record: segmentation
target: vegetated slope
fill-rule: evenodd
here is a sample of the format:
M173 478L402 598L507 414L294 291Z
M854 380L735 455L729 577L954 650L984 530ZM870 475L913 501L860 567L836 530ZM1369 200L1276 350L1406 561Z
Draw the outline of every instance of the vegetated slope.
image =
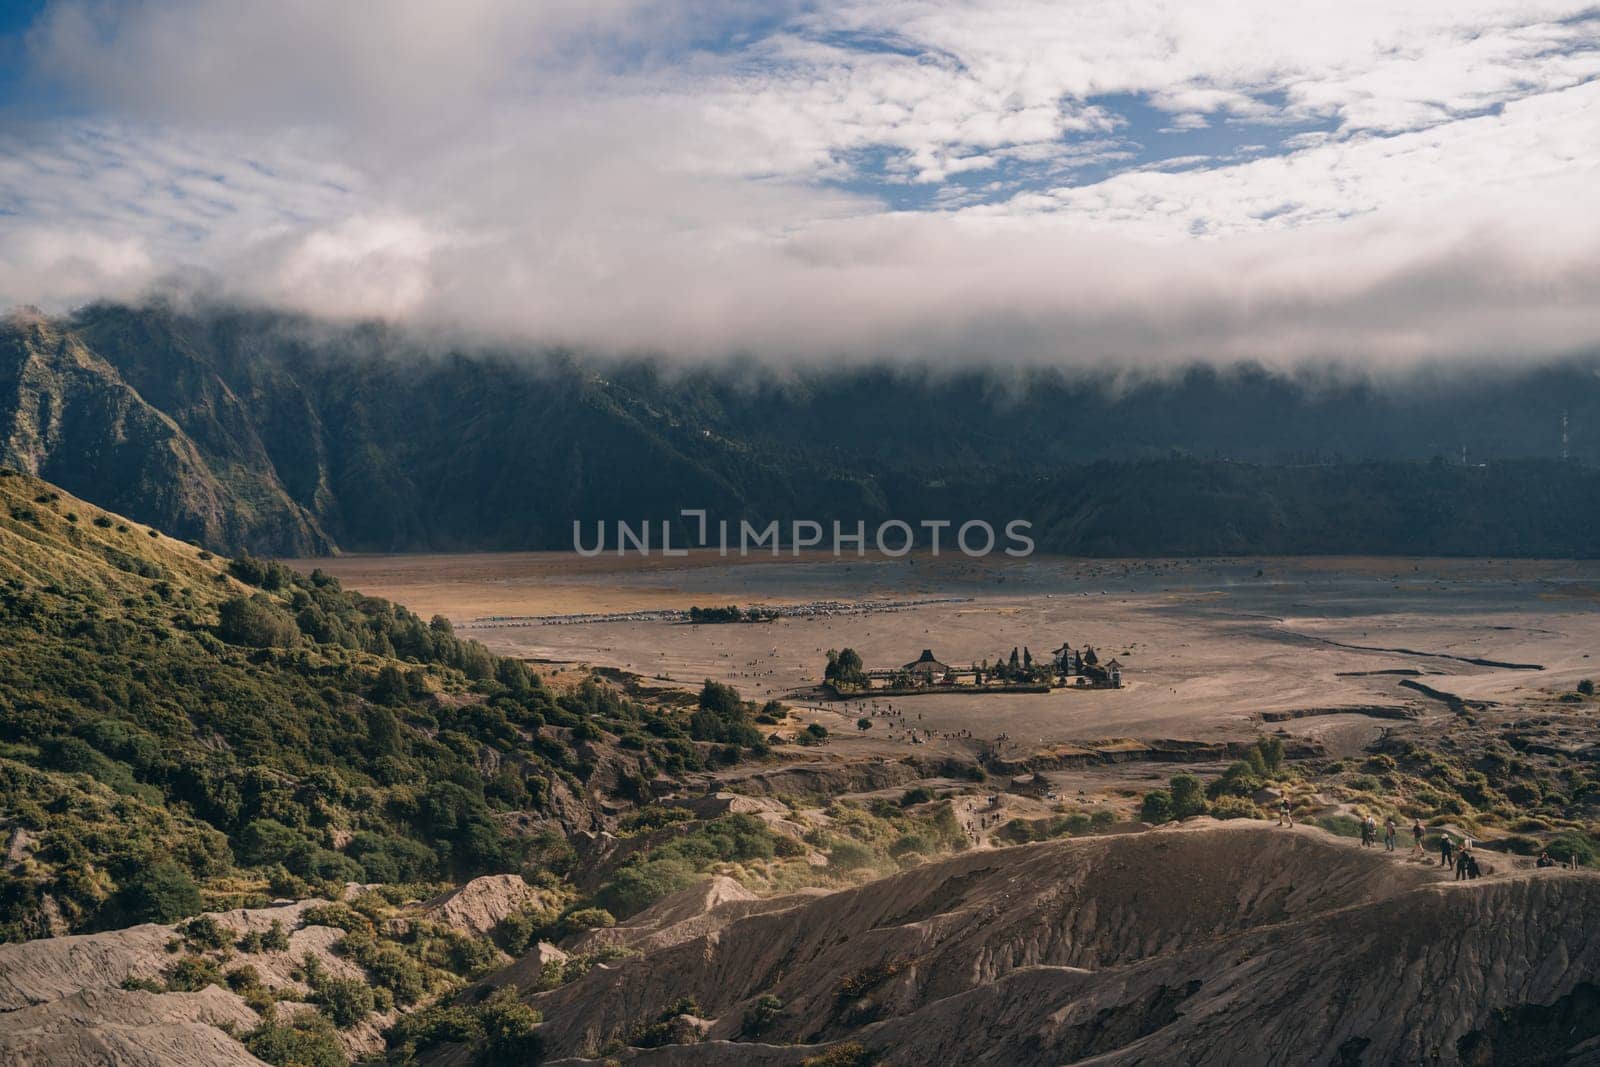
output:
M539 1032L551 1056L620 1055L624 1044L670 1046L621 1056L636 1063L796 1064L831 1047L844 1063L843 1047L855 1042L887 1064L1195 1063L1200 1064L1600 1062L1600 1017L1586 1011L1600 986L1600 945L1589 933L1600 914L1600 875L1571 871L1519 872L1459 884L1438 881L1431 865L1356 847L1315 830L1201 822L1176 830L984 851L931 863L856 889L749 911L737 901L712 909L698 935L604 964L572 984L526 998L546 1018ZM423 1053L426 1064L470 1063L471 1049L448 1045Z
M919 367L810 368L783 377L765 368L724 366L674 373L644 361L604 364L557 352L449 346L379 326L335 327L277 313L229 309L184 313L159 305L90 307L63 321L16 316L0 329L0 460L56 479L74 492L220 549L294 555L344 550L569 548L573 521L675 520L681 508L706 508L714 518L878 524L885 519L1032 520L1040 549L1093 554L1287 552L1595 555L1600 539L1586 518L1600 508L1600 473L1561 461L1561 412L1569 412L1571 455L1600 461L1600 380L1583 362L1474 378L1418 375L1399 387L1292 379L1249 368L1192 368L1169 378L1126 382L1052 371L942 373ZM1465 448L1486 467L1427 461ZM674 537L685 543L695 523L679 519Z
M0 941L179 917L210 906L232 906L348 881L405 883L517 870L540 836L601 827L645 796L643 782L703 766L713 745L692 740L689 711L645 706L597 684L555 694L521 664L454 636L446 620L424 621L399 606L342 590L336 580L246 558L227 561L82 502L37 479L0 470ZM717 759L739 759L738 744L717 746Z
M106 508L133 514L182 536L216 546L233 546L263 540L312 555L331 547L309 512L289 496L277 481L274 466L246 439L230 462L200 447L182 425L143 395L69 329L34 315L14 315L0 331L0 459L54 483L92 487L95 501ZM179 373L168 394L187 379Z

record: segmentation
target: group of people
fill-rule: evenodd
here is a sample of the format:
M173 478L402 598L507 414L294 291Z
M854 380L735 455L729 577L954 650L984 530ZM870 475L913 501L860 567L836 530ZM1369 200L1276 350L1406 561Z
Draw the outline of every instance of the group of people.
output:
M1456 880L1480 878L1481 871L1470 841L1466 838L1458 845L1449 832L1443 832L1439 837L1440 866L1448 869L1454 866ZM1376 846L1379 828L1378 820L1369 812L1360 823L1360 846L1368 848ZM1425 829L1419 819L1414 819L1410 832L1414 843L1408 853L1424 858L1426 853L1424 841ZM1386 851L1396 852L1399 827L1392 815L1383 824L1383 843Z
M1458 846L1453 837L1447 832L1443 832L1439 839L1440 866L1449 869L1453 864L1456 880L1467 880L1479 878L1481 873L1470 839L1464 839Z
M1361 847L1375 847L1378 829L1378 824L1374 815L1368 814L1361 823ZM1394 818L1390 817L1385 821L1383 838L1386 851L1395 852L1398 835L1398 826ZM1423 853L1423 828L1418 820L1412 828L1414 843L1412 851L1417 854Z

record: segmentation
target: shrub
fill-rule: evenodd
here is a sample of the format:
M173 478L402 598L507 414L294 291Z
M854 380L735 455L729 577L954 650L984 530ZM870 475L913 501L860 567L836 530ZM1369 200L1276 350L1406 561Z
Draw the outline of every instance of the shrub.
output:
M589 907L570 912L562 918L563 928L570 930L587 930L613 927L617 921L609 910L598 907Z
M219 949L224 947L229 943L230 937L229 932L210 915L201 915L180 926L178 931L189 945L200 950Z
M270 923L268 931L262 937L262 948L267 951L287 951L290 947L289 935L282 922L274 918Z
M1262 776L1251 761L1241 760L1231 764L1223 774L1207 785L1206 795L1213 800L1222 796L1249 797L1264 784ZM1266 766L1263 760L1262 767Z
M319 1013L301 1013L285 1024L278 1022L275 1013L242 1038L245 1048L253 1055L274 1067L346 1067L348 1061L332 1023Z
M233 968L226 972L225 979L228 988L238 993L261 987L261 980L259 972L253 965L246 964Z
M1593 696L1596 691L1596 687L1595 682L1591 679L1586 678L1579 681L1576 688L1579 693L1585 696Z
M427 985L421 965L398 946L391 943L377 943L368 941L350 954L354 960L366 970L368 977L373 984L389 990L398 1005L411 1005L427 992Z
M1169 779L1172 816L1179 819L1201 814L1207 811L1204 790L1199 779L1192 774L1182 773Z
M851 1041L832 1046L819 1055L808 1057L801 1061L801 1067L872 1067L879 1062L878 1056L859 1043Z
M117 898L117 906L123 921L129 925L144 922L171 923L199 912L202 906L199 890L188 872L170 859L151 864L135 874L123 884Z
M1547 850L1552 858L1564 863L1575 858L1581 866L1595 866L1600 858L1600 850L1591 836L1575 831L1569 830L1555 836L1548 843Z
M1157 789L1147 793L1143 799L1140 811L1140 820L1151 825L1161 825L1173 819L1171 794L1166 790Z
M842 840L835 843L829 850L829 865L839 870L855 870L871 866L874 857L872 850L866 845L852 840Z
M506 986L493 992L477 1009L478 1026L483 1035L483 1043L476 1057L477 1067L522 1067L540 1062L543 1057L543 1043L537 1031L542 1020L539 1013L519 1000L516 987Z
M223 985L223 978L216 964L201 956L189 955L182 958L167 971L166 978L168 991L194 992L213 984Z
M340 1029L346 1029L365 1019L374 1009L373 989L365 983L357 980L329 979L320 983L316 990L316 999L324 1014Z
M745 1012L743 1017L741 1035L750 1038L757 1038L770 1030L782 1013L783 1003L778 997L768 994L760 997Z
M138 991L156 993L163 993L168 990L164 983L148 978L130 976L119 982L119 988L129 991Z
M1240 796L1223 796L1210 805L1210 814L1219 819L1254 818L1261 818L1260 808L1253 802Z
M218 636L230 644L261 648L289 647L297 641L299 632L294 620L264 596L258 595L251 597L233 597L220 604Z

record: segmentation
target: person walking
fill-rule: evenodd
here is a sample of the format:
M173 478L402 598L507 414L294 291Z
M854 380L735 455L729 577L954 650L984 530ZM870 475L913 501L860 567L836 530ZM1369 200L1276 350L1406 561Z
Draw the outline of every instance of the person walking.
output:
M1450 834L1446 831L1441 833L1439 844L1441 858L1440 866L1447 869L1452 866L1454 857L1454 842Z
M1418 857L1425 857L1424 841L1424 830L1419 818L1414 820L1411 830L1414 842L1413 851Z
M1280 799L1279 812L1279 818L1278 825L1283 826L1293 826L1292 810L1290 802L1286 795Z
M1395 851L1397 832L1397 826L1392 816L1385 820L1385 828L1384 841L1386 851L1391 852Z
M1369 814L1363 820L1361 824L1361 845L1363 848L1372 847L1374 840L1376 829L1376 822L1373 816Z
M1469 877L1468 871L1472 863L1471 849L1464 843L1456 854L1455 871L1455 880L1463 880Z

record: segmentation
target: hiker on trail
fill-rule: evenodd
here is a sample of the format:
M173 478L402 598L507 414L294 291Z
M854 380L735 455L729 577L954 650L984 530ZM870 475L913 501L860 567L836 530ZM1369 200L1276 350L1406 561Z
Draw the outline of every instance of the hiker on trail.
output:
M1455 865L1455 880L1462 880L1470 877L1469 870L1474 864L1470 848L1465 843L1457 853Z
M1452 866L1454 853L1454 841L1448 832L1443 832L1440 837L1439 846L1441 858L1440 866L1448 869Z
M1419 819L1415 819L1411 831L1414 841L1413 851L1420 857L1425 856L1425 852L1423 840L1424 834L1424 829Z
M1536 862L1537 868L1551 868L1557 865L1555 860L1549 855L1548 851L1542 851Z
M1476 853L1473 851L1468 851L1467 856L1467 877L1474 880L1480 877L1481 873L1476 858Z
M1294 825L1291 806L1289 799L1285 796L1280 799L1278 825L1282 826L1286 825L1291 827Z
M1392 816L1385 821L1385 834L1384 838L1386 851L1394 852L1397 833L1397 826Z
M1361 826L1361 847L1373 847L1377 826L1375 818L1369 814L1363 820Z

